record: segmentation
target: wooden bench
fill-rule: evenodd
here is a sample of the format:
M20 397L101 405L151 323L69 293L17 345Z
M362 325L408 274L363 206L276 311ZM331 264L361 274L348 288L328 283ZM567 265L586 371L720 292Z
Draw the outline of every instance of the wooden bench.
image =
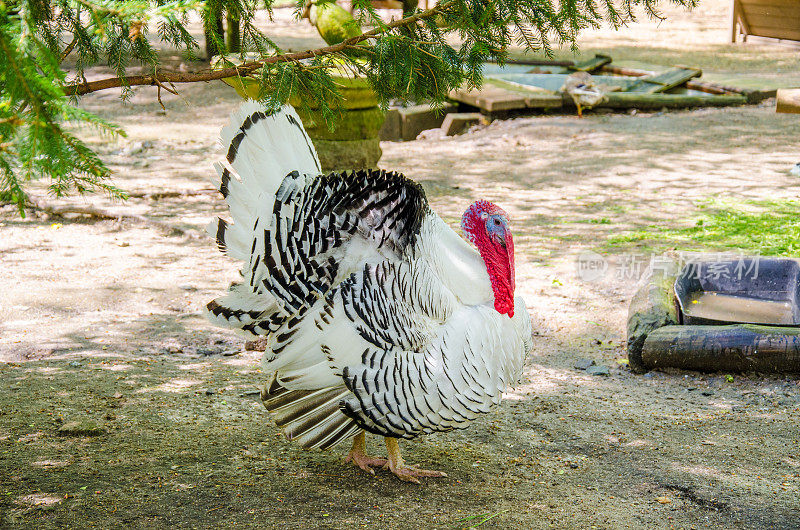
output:
M733 0L731 32L731 42L736 42L737 35L741 33L745 42L748 35L778 39L800 41L800 0Z

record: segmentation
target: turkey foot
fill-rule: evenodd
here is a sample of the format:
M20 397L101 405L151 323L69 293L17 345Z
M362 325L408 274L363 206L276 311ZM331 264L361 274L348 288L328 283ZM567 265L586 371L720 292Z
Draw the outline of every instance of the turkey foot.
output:
M414 465L406 466L401 455L399 446L396 438L385 437L385 441L388 451L389 459L385 466L402 481L420 484L418 477L447 477L446 473L439 471L421 469Z
M366 456L365 434L366 433L362 432L354 438L353 446L345 459L345 463L351 462L361 469L371 474L375 474L373 467L383 467L388 464L388 459Z

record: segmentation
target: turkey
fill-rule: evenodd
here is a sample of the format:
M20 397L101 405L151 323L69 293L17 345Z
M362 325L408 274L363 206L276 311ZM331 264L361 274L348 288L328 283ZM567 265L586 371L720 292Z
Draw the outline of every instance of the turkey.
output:
M371 474L376 466L384 466L404 481L418 482L418 477L447 476L403 463L397 439L462 428L500 402L503 391L519 378L525 356L531 348L531 321L523 300L515 296L514 246L506 212L487 201L474 202L464 213L460 227L477 251L431 211L421 186L396 172L369 170L322 174L316 152L295 111L287 105L275 113L250 100L235 113L220 135L227 157L215 165L220 179L215 183L228 205L232 222L219 219L208 227L220 250L242 262L241 279L206 307L209 318L217 324L267 341L262 365L269 377L260 397L286 438L308 448L325 449L354 437L347 460ZM389 459L368 457L365 450L365 432L384 436Z

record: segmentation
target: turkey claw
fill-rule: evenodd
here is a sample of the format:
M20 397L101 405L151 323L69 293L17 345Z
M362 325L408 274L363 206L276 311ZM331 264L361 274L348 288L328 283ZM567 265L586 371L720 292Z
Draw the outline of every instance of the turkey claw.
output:
M383 468L387 468L401 480L405 482L420 484L418 477L424 478L429 477L447 477L446 473L441 471L420 469L416 465L406 466L404 465L395 467L388 463Z
M373 467L385 467L387 460L383 458L373 457L368 456L365 454L351 451L344 460L345 463L352 463L364 471L374 475L375 473Z

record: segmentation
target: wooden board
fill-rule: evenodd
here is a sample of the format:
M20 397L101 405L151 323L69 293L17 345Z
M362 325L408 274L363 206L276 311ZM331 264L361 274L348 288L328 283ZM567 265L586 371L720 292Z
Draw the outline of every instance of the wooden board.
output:
M569 70L574 71L580 71L591 72L600 68L605 65L612 63L612 57L600 54L596 54L594 58L576 63L568 67Z
M698 69L690 68L677 67L656 75L641 77L634 85L628 88L625 92L630 93L659 93L681 85L693 78L702 76L702 71Z
M562 106L562 95L552 93L543 89L528 89L496 79L487 78L482 89L468 91L460 90L451 91L449 95L450 99L476 107L488 113L531 108L541 109L548 108L557 108Z
M489 86L485 86L480 89L470 90L471 91L457 90L451 91L449 95L450 99L479 108L488 112L493 112L528 108L524 97L497 87Z
M794 89L778 89L776 98L777 96L776 112L783 113L795 113L800 114L800 88L796 88Z

